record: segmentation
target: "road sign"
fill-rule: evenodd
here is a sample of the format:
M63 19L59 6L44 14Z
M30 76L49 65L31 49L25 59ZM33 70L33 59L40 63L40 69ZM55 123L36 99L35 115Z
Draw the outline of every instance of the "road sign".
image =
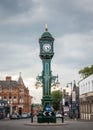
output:
M44 110L43 115L46 116L46 111L45 112Z
M45 116L52 116L52 112L50 112L44 111L43 114Z
M51 110L51 108L48 104L46 107L46 112L50 112Z

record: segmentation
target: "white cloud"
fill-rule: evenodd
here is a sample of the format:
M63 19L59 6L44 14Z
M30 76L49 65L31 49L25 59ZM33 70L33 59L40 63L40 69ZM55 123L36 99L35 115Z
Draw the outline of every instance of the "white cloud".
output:
M0 62L0 77L4 80L6 75L10 75L16 79L20 71L24 81L29 88L31 95L37 97L35 101L37 102L40 101L41 95L41 90L36 90L35 88L36 76L42 72L42 62L39 56L39 45L38 40L44 31L44 26L46 22L48 25L49 31L55 39L54 43L54 47L55 53L52 62L51 68L53 72L53 75L59 75L59 79L62 86L65 86L67 82L70 82L74 80L78 81L80 76L78 75L78 71L84 67L93 64L92 56L93 54L93 19L92 15L93 11L93 0L85 0L79 1L72 0L68 1L62 0L53 0L49 1L49 0L45 1L41 0L18 0L14 1L11 0L7 1L0 1ZM38 97L40 93L40 98Z
M57 52L56 57L58 60L55 60L57 61L59 60L60 62L62 59L63 65L65 61L66 63L68 59L68 61L70 60L69 64L70 62L71 64L71 60L78 65L81 64L81 61L82 63L83 61L82 66L84 62L85 65L86 63L87 65L87 61L88 63L90 59L92 60L92 55L91 55L93 47L92 41L93 41L92 33L88 32L90 33L81 34L83 33L79 34L78 33L76 34L77 33L71 34L67 34L61 37L56 40L56 44L55 46L57 47L56 51L59 52L63 52L60 55L61 56L58 56L59 54ZM86 57L91 58L89 59L86 59ZM79 61L80 63L78 63Z
M74 1L74 5L78 7L80 9L86 11L84 12L90 11L88 12L93 12L93 1L91 0L81 0L83 1L79 0L78 1Z

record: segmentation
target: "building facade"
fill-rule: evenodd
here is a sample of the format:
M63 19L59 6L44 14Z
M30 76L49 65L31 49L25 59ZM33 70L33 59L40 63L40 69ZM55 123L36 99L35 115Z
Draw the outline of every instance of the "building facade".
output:
M24 85L21 75L20 75L18 79L18 81L16 81L12 80L10 76L8 76L7 75L6 80L0 80L0 100L5 101L7 101L9 108L9 113L13 113L16 112L20 114L24 112L28 112L27 113L31 112L31 98L33 98L29 95L29 91L28 88Z
M80 81L79 80L79 84L80 98L80 107L81 119L89 120L93 120L93 75L90 75L90 76Z

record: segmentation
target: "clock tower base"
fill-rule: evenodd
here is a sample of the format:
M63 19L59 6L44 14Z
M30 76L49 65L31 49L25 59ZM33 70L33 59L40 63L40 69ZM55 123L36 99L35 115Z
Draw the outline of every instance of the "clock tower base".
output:
M40 123L56 123L56 116L54 111L52 110L49 112L45 112L47 111L43 109L47 109L46 108L47 105L52 106L52 100L51 96L43 96L42 100L43 110L41 111L39 111L37 118L37 122Z
M56 123L56 118L55 113L52 113L50 117L50 115L46 115L48 114L43 112L44 111L39 111L39 113L37 117L37 122L40 123Z

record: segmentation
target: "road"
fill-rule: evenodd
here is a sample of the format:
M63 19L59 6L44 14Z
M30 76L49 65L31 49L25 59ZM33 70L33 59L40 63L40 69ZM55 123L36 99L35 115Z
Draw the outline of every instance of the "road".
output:
M39 130L37 129L43 130L41 129L46 130L50 129L53 130L63 130L61 129L68 130L93 130L93 122L85 121L70 120L65 120L64 124L62 125L57 125L55 126L51 125L53 126L48 125L48 124L44 126L45 125L41 126L42 125L38 126L33 125L35 126L33 126L30 124L31 120L29 119L23 119L19 120L0 120L0 129L3 130ZM59 120L58 118L58 122L61 122L60 118Z

